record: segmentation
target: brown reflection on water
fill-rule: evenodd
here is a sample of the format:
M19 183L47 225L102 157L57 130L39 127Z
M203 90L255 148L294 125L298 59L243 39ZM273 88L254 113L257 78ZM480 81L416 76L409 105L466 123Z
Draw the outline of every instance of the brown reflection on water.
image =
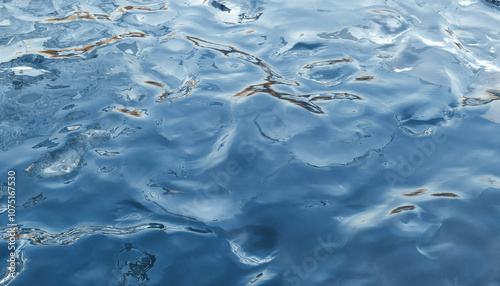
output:
M459 196L453 193L449 193L449 192L447 193L436 193L432 194L432 196L439 197L459 197Z
M81 56L91 50L100 47L114 42L124 38L144 38L148 36L147 34L140 32L129 32L99 41L95 43L82 47L73 48L56 50L45 50L39 51L39 53L48 54L52 58L73 57L77 57Z
M169 8L164 4L160 6L156 5L144 6L134 6L130 5L123 7L121 7L109 14L94 14L90 12L80 10L73 12L67 16L64 17L50 18L43 21L47 22L61 22L79 20L107 21L112 21L121 17L125 13L137 10L138 11L145 11L149 12L166 10Z
M204 40L197 37L189 36L184 37L190 41L194 44L199 47L211 49L220 52L226 56L236 58L250 63L257 66L263 70L267 75L266 80L270 82L274 82L286 85L300 86L299 82L285 78L274 71L273 68L261 59L243 51L241 51L231 46L227 45L220 44Z
M124 12L136 10L143 11L158 11L167 10L168 8L165 3L161 7L157 8L153 8L150 6L135 6L129 5L119 9L120 12Z
M195 77L189 77L189 78L185 80L183 84L178 88L170 92L169 91L165 89L165 90L162 94L158 96L158 101L171 101L179 99L188 96L192 92L194 87L199 83L199 80Z
M340 63L345 63L352 62L352 59L348 58L344 58L340 59L332 60L319 61L308 64L301 68L304 69L309 69L326 66L334 65Z
M142 114L145 112L141 110L130 110L126 108L115 108L116 111L120 112L136 117L142 117Z
M370 81L374 79L374 76L364 76L356 78L355 77L355 81Z
M492 89L490 89L485 91L485 95L482 97L471 98L465 97L464 98L462 102L463 106L478 106L487 104L497 100L500 100L500 90Z
M418 189L418 190L408 193L402 194L405 196L416 196L421 194L426 191L428 190L426 189Z
M219 52L228 57L233 57L245 61L261 68L267 75L263 83L250 85L232 96L236 98L247 97L259 93L265 93L278 99L290 102L317 114L325 114L320 106L316 105L313 101L321 101L345 99L352 100L362 100L362 98L354 94L337 92L327 92L311 94L293 94L275 90L274 85L301 86L299 82L284 77L275 72L273 68L261 59L246 52L237 49L231 46L216 43L204 40L200 38L186 35L186 39L190 41L198 47L211 49ZM347 57L342 59L315 62L304 66L303 69L308 69L319 66L324 66L353 61Z
M158 82L152 81L144 81L144 83L152 85L163 88L164 86L164 84Z
M390 215L400 213L400 212L414 210L416 207L413 205L406 205L408 206L404 206L398 207L394 209L390 212Z
M65 17L53 18L47 19L44 21L49 22L61 22L65 21L82 20L92 20L96 21L98 20L107 21L111 21L110 17L108 15L104 14L93 14L89 12L83 11L79 10L81 11L74 12L71 14Z
M288 93L277 91L270 87L281 83L273 82L266 82L264 83L255 85L251 85L247 87L233 96L237 98L242 97L247 97L257 93L266 93L276 98L290 102L308 110L314 113L324 114L323 110L317 105L312 102L317 101L324 101L345 99L352 100L362 100L362 98L356 95L348 93L330 92L311 94L302 94L296 95Z

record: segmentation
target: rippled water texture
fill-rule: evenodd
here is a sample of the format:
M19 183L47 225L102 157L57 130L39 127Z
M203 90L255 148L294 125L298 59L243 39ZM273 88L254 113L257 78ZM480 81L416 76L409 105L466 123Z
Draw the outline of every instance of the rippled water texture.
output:
M7 184L2 186L0 262L0 285L316 285L320 286L369 285L500 285L500 176L498 167L500 139L500 32L500 2L495 0L277 1L241 0L119 1L4 0L0 7L0 174L6 183L8 170L16 170L17 277L8 276Z

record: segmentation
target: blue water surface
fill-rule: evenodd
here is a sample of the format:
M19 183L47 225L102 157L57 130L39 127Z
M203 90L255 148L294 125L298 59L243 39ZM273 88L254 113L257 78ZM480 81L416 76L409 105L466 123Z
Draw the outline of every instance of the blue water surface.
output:
M500 32L500 2L491 0L371 0L349 1L319 0L301 1L219 0L145 1L105 0L71 1L5 0L0 5L0 149L1 199L0 285L42 285L287 285L336 286L393 285L500 286L500 153ZM16 172L16 276L9 276L8 171Z

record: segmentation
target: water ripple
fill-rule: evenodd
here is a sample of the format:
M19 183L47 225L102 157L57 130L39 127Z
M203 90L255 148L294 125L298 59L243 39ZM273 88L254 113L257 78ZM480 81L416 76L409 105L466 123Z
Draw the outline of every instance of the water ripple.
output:
M1 285L61 284L66 285L375 285L475 285L496 285L499 280L496 236L499 198L498 156L500 115L498 0L414 1L380 0L342 2L322 1L198 0L174 1L53 1L4 1L0 6L0 163L3 174L16 170L18 232L16 253L18 277L9 277L4 259ZM0 184L0 215L8 219L8 183ZM6 228L1 229L2 244L7 248L9 236Z

